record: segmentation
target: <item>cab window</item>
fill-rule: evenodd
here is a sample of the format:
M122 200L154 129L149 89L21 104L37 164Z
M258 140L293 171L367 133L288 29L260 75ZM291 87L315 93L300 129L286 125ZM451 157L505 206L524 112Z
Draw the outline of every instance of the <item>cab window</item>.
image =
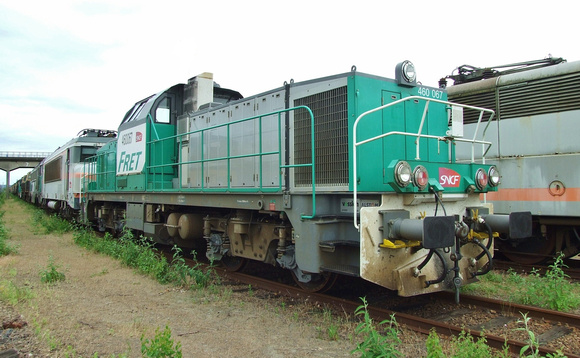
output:
M155 118L157 123L164 123L169 124L171 120L170 113L171 115L171 98L167 97L160 101L155 113Z

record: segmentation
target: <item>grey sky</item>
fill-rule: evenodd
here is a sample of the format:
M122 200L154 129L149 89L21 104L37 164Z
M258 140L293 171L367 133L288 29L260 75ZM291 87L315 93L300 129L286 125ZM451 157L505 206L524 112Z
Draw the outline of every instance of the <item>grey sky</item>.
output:
M555 5L525 1L369 1L348 2L303 0L285 1L184 1L114 0L86 1L81 0L27 1L0 0L0 151L52 151L85 128L116 129L125 112L138 100L202 72L213 72L215 81L246 96L272 89L291 79L300 81L349 71L353 64L362 72L391 77L398 62L408 59L415 63L419 82L436 87L438 79L460 65L489 66L542 58L550 54L572 61L580 59L580 48L577 44L577 16L573 10L574 1L562 1ZM20 171L12 174L12 181L22 176ZM5 183L5 174L0 171L0 184Z

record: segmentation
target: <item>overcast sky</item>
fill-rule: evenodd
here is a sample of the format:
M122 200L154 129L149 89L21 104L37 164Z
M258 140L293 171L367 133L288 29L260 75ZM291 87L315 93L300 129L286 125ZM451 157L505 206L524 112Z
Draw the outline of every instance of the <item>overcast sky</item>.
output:
M93 1L71 0L0 0L0 151L53 151L85 128L116 129L126 111L139 100L203 72L214 72L214 80L224 87L234 89L248 96L281 86L285 80L301 81L349 71L353 64L362 72L393 78L395 65L406 58L414 62L419 80L425 85L437 86L437 80L464 64L483 67L544 58L550 54L571 61L580 60L578 37L576 2L570 0L554 3L523 1L393 1L389 0L357 1L251 1L191 1L109 0ZM11 175L12 182L21 177L19 170ZM5 173L0 171L0 185L5 183Z

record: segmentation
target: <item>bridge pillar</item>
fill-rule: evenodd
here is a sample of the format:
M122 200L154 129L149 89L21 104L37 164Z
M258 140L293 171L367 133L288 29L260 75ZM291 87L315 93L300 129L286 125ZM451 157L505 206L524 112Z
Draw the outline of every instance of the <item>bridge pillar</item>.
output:
M6 190L6 195L7 199L9 197L10 181L10 172L8 169L6 172L6 185L5 192Z

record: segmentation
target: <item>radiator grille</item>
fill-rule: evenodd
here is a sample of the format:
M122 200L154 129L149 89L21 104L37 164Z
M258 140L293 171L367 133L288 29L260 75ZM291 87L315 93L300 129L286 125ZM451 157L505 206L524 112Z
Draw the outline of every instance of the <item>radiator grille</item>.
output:
M580 73L574 73L566 75L525 82L498 88L497 93L493 91L467 95L462 94L448 97L452 101L487 108L494 109L499 119L504 119L580 109ZM464 110L464 120L465 124L476 122L478 118L478 112L471 110Z
M545 79L526 83L519 86L510 86L499 89L500 115L502 119L565 111L580 108L580 74L576 74Z
M301 98L294 101L295 106L306 105L313 111L315 126L315 155L316 185L333 186L341 186L348 185L349 176L348 169L348 120L347 87L340 87L332 90ZM294 121L294 155L296 164L306 164L311 162L311 122L307 110L300 110L295 112ZM295 186L312 186L312 173L310 167L298 167L295 171Z

